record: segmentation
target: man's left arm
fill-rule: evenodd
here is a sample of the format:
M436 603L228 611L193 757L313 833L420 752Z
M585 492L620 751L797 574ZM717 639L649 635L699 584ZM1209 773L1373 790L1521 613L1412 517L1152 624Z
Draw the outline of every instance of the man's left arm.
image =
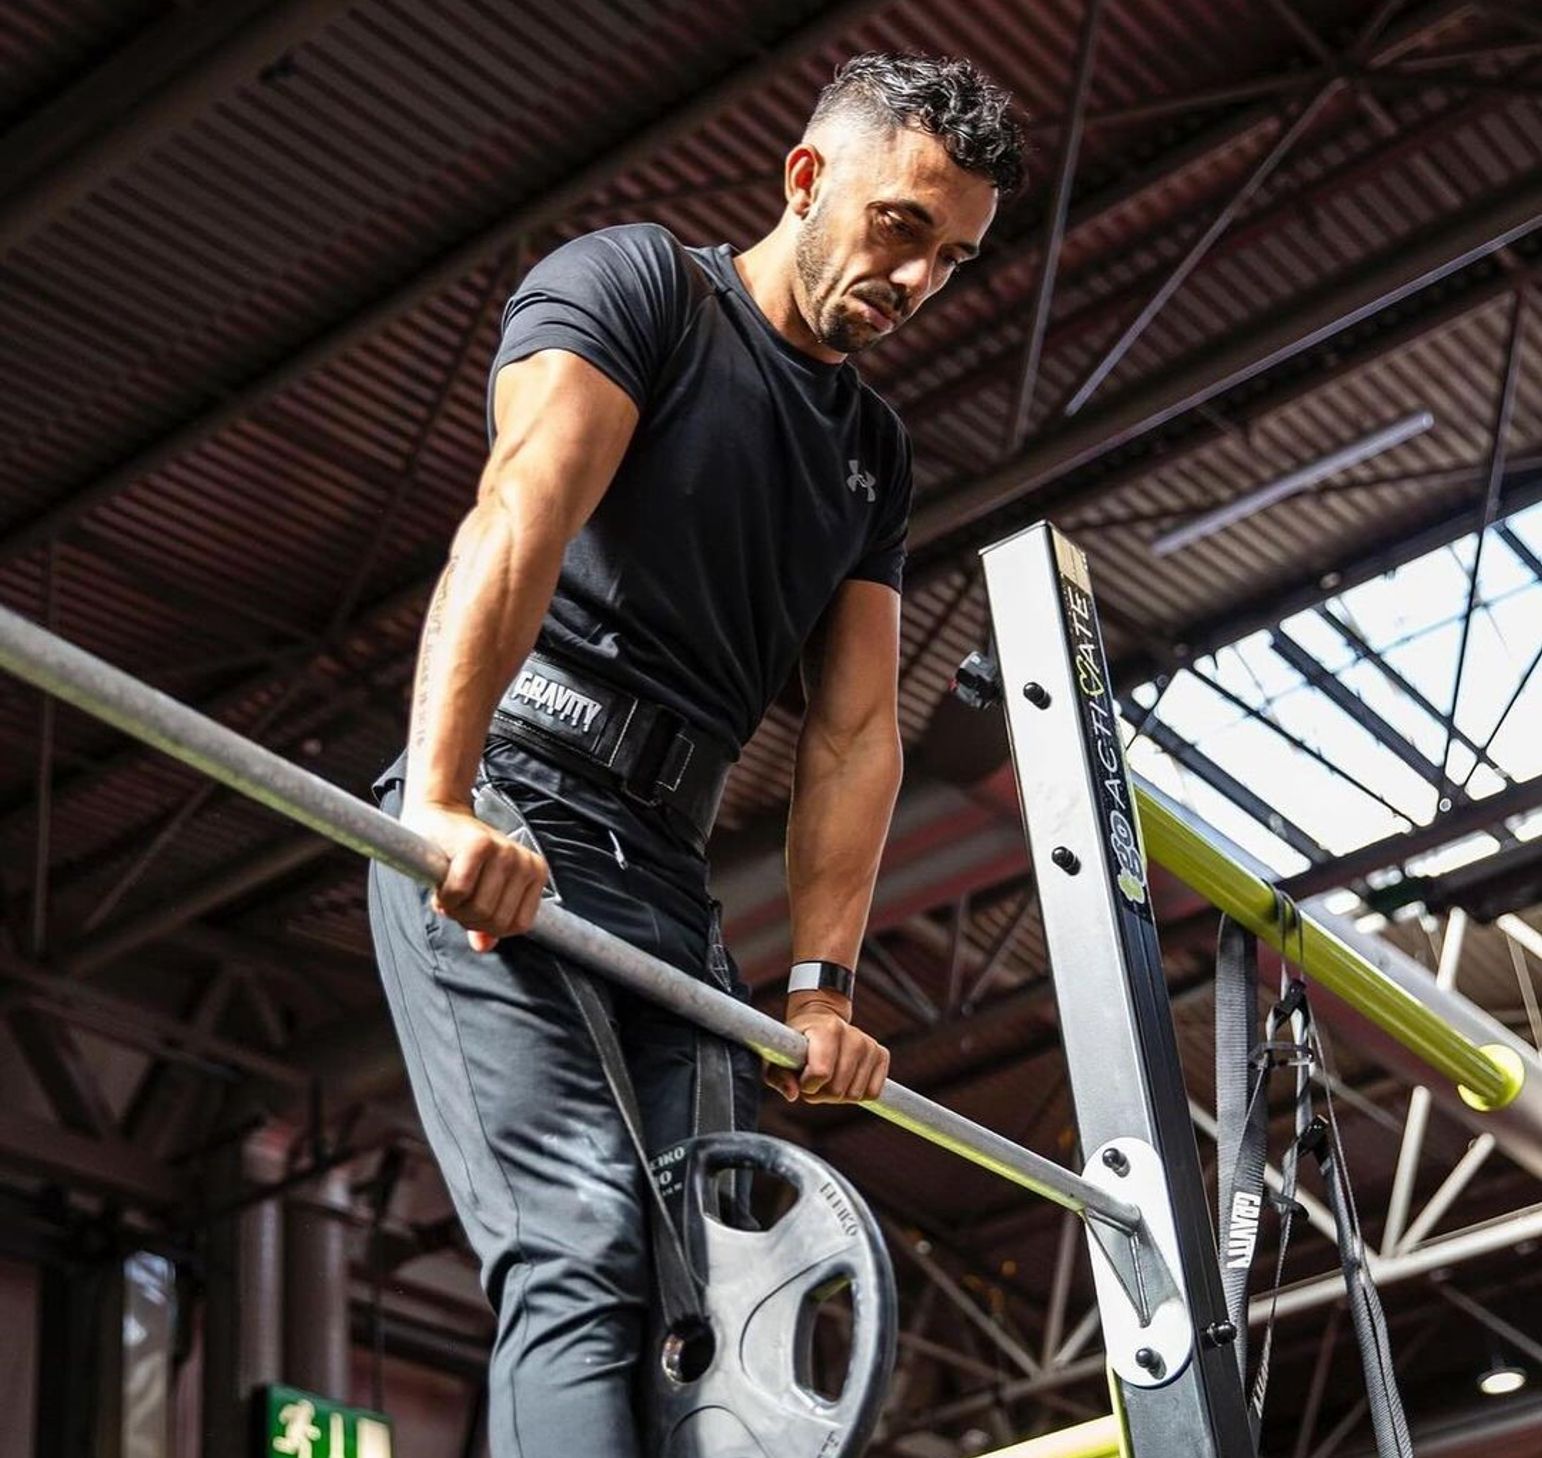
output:
M827 960L855 969L868 919L876 876L902 776L902 753L897 714L900 595L883 583L852 579L840 587L803 659L807 709L797 749L787 841L787 864L794 961ZM785 1021L809 1037L809 1058L800 1080L785 1070L767 1069L767 1080L786 1097L833 1103L877 1097L888 1071L888 1051L851 1024L852 1002L831 988L789 993Z

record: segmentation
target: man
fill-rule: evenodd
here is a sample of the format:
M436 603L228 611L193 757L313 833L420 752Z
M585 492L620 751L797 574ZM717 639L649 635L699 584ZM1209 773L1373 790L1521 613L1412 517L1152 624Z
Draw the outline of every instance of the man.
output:
M423 631L408 753L378 783L384 805L446 852L451 868L432 900L399 874L373 870L370 912L382 973L422 1119L481 1267L498 1325L489 1378L489 1434L495 1458L638 1453L630 1387L648 1312L646 1178L557 958L524 939L548 877L569 909L683 969L746 995L720 943L703 851L727 770L801 656L808 708L797 751L786 851L794 964L785 1019L809 1039L806 1070L766 1074L785 1098L845 1102L878 1094L888 1053L850 1023L852 979L902 767L897 712L899 595L910 494L910 445L901 425L847 361L899 327L977 251L1001 196L1018 182L1022 143L1005 95L965 62L868 54L841 67L785 164L786 209L773 231L747 251L685 248L659 226L618 227L575 240L541 261L510 300L490 382L491 452L475 506L459 529ZM654 1007L606 994L653 1150L690 1135L699 1062L695 1031ZM756 1067L734 1049L735 1120L754 1120ZM485 822L516 812L531 835L518 844ZM479 820L471 805L478 785L499 810Z

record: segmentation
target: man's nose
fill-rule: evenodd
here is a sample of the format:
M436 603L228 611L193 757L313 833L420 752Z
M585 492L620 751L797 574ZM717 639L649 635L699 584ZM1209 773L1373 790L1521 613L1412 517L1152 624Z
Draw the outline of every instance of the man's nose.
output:
M889 281L905 302L912 298L926 293L932 269L930 258L918 256L906 260L890 272Z

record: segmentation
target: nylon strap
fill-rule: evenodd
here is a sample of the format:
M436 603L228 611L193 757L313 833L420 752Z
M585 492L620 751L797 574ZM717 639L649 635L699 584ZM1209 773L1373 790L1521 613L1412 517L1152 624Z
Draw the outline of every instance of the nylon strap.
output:
M1247 1370L1247 1302L1249 1273L1256 1245L1262 1210L1267 1133L1266 1066L1257 1060L1257 938L1236 923L1223 916L1218 937L1215 1000L1215 1088L1218 1154L1218 1227L1221 1245L1221 1280L1228 1318L1236 1328L1235 1352L1240 1377L1245 1383Z
M1295 1067L1294 1136L1282 1162L1281 1194L1269 1201L1280 1214L1280 1235L1271 1305L1247 1406L1256 1449L1268 1383L1277 1299L1294 1222L1301 1209L1295 1199L1301 1154L1309 1152L1318 1160L1334 1219L1353 1324L1361 1354L1378 1458L1413 1458L1406 1420L1396 1383L1384 1315L1369 1272L1330 1095L1326 1120L1313 1112L1313 1066L1326 1068L1326 1049L1311 1016L1304 982L1289 981L1266 1017L1262 1041L1252 1041L1257 1024L1257 941L1241 927L1223 917L1218 945L1216 996L1216 1080L1219 1220L1222 1240L1221 1275L1228 1316L1237 1329L1239 1373L1246 1382L1249 1272L1264 1204L1268 1122L1267 1089L1271 1069L1287 1063ZM1299 925L1294 907L1281 902L1281 926Z
M1327 1119L1314 1118L1303 1139L1321 1166L1327 1200L1337 1225L1339 1249L1351 1317L1359 1347L1378 1458L1413 1458L1413 1449L1396 1377L1383 1308L1369 1271L1358 1214L1345 1167L1341 1137L1331 1096L1326 1099ZM1322 1055L1321 1036L1314 1031L1314 1047Z
M620 1043L612 1024L610 997L588 975L558 959L561 976L596 1049L606 1081L637 1156L651 1202L650 1234L661 1309L669 1327L706 1320L701 1290L688 1261L678 1231L649 1158L645 1124ZM472 802L477 817L540 855L544 852L517 803L479 772ZM714 1114L722 1107L728 1110L726 1129L732 1127L731 1085L724 1105L718 1075L707 1071L698 1039L696 1120L699 1133L702 1109L709 1104ZM727 985L726 954L721 945L720 906L714 901L709 936L709 974ZM542 899L562 900L553 878L549 878ZM723 960L721 977L716 959Z
M563 965L562 976L598 1052L604 1075L636 1153L651 1200L650 1231L660 1301L666 1324L672 1327L691 1321L706 1321L702 1298L666 1201L651 1168L642 1113L604 997L589 976Z

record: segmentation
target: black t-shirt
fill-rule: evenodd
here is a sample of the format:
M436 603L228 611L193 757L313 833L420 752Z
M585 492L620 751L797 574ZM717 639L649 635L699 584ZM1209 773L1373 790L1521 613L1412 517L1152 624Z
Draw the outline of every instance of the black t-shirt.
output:
M665 703L737 754L792 671L805 641L843 580L856 577L900 587L911 492L911 452L901 422L849 363L826 365L796 350L765 318L738 277L730 247L685 248L662 226L632 224L586 235L554 251L531 270L504 310L502 339L489 378L489 434L494 380L500 367L552 347L574 353L602 371L636 402L641 418L616 475L587 524L569 545L537 648L574 662L641 696Z

